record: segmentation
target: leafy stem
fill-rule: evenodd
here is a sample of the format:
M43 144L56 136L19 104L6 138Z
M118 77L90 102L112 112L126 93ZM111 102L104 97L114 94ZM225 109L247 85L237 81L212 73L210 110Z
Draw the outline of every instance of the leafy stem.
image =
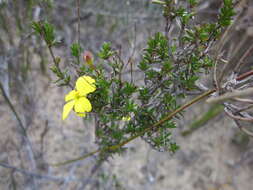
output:
M60 57L56 57L54 53L52 48L57 42L55 38L54 29L54 27L50 24L46 22L42 22L41 21L37 22L33 22L32 24L32 27L35 32L40 35L45 42L49 50L50 54L51 58L52 57L54 65L51 69L57 76L59 79L56 81L63 81L63 83L59 85L66 85L73 89L73 85L70 82L70 76L67 75L65 71L64 73L59 66L60 61L61 61Z
M125 145L148 132L152 130L157 128L167 121L171 119L180 112L184 110L192 105L197 102L210 95L216 91L216 89L212 89L212 90L207 91L188 102L177 109L170 113L162 119L151 126L133 136L122 142L116 145L111 146L100 149L98 149L75 159L69 160L65 162L54 164L50 164L53 166L60 166L68 164L85 159L97 153L101 153L110 151L114 151L121 148Z

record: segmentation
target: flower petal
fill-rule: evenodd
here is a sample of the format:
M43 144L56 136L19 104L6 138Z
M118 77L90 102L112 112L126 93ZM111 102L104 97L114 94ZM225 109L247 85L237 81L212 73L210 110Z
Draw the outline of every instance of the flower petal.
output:
M77 100L76 101L74 107L75 112L80 113L90 112L92 110L92 106L89 100L85 97L82 97Z
M78 92L79 92L81 96L84 96L96 90L96 87L94 83L95 83L95 80L89 76L81 76L83 77L79 77L76 82L76 88Z
M131 119L131 117L129 116L124 116L123 118L122 116L122 121L130 121Z
M62 119L63 120L65 120L74 106L75 102L76 101L71 101L67 103L66 103L63 108Z
M77 92L75 91L77 90L73 90L71 91L65 96L65 100L66 102L74 99Z

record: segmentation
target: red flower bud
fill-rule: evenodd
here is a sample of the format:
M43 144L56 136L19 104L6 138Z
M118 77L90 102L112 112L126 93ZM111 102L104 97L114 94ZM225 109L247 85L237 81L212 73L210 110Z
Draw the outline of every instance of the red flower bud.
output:
M86 63L90 65L94 64L93 63L93 54L89 51L85 51L83 55L83 58Z

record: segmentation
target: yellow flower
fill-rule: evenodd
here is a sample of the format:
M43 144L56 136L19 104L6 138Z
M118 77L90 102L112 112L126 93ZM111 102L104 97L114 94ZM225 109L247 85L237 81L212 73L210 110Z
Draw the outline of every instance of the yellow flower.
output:
M122 121L130 121L131 119L131 117L129 116L124 116L123 118L122 116Z
M86 113L86 112L90 112L92 110L92 106L90 102L87 98L86 96L90 93L96 91L95 80L89 76L82 76L77 79L75 89L69 92L65 97L65 101L67 102L64 106L63 110L62 119L65 120L73 108L77 115L81 117L85 117Z

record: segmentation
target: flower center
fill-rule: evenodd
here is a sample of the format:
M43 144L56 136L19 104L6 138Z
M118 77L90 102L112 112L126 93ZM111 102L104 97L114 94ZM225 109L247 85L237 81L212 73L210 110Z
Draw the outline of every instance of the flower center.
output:
M76 90L74 97L74 99L79 99L81 97L79 92L77 91Z

